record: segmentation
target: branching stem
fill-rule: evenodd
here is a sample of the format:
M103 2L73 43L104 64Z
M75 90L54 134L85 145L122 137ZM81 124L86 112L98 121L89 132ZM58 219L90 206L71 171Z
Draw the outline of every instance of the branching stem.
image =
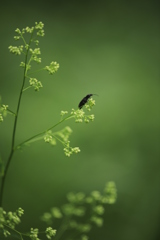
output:
M55 124L51 127L46 130L35 135L22 142L18 145L16 146L14 150L17 150L18 149L23 145L31 142L35 139L36 142L36 138L38 140L42 138L38 138L43 135L48 131L51 130L60 124L64 121L65 121L73 117L75 117L71 114L65 118L61 120L57 123Z
M5 181L9 166L15 150L15 139L16 133L17 123L19 112L21 101L23 90L25 84L26 74L27 59L28 57L29 48L28 46L25 59L25 64L23 80L20 92L17 106L17 110L15 116L13 130L12 137L11 148L8 160L7 161L2 178L0 193L0 206L1 208L2 204L4 189ZM31 37L29 43L29 45L30 46L33 33L32 31Z

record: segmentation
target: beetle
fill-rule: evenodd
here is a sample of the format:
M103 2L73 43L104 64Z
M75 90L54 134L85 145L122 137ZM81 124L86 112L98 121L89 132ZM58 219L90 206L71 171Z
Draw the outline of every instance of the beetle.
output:
M94 95L98 95L96 94L89 94L85 96L80 102L78 106L80 110L84 105L85 105L90 97Z

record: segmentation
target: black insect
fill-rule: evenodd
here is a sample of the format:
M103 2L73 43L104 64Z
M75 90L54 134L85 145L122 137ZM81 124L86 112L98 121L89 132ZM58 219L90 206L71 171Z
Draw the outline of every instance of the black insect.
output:
M98 95L96 94L89 94L85 96L80 102L78 106L80 110L84 105L85 105L90 97L94 95Z

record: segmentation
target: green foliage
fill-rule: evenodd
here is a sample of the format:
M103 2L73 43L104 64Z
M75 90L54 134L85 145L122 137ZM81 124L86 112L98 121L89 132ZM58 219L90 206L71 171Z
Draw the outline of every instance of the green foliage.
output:
M70 112L62 110L60 114L61 117L59 121L47 129L25 140L17 145L15 144L17 121L21 103L21 99L25 91L32 88L37 92L43 87L42 84L33 74L40 71L46 71L52 75L58 71L59 65L56 61L52 61L49 65L31 72L33 61L40 65L42 61L41 57L41 51L39 47L39 37L44 37L44 24L41 22L37 23L32 27L27 27L20 30L18 27L15 31L17 35L13 37L17 41L23 42L16 46L9 46L9 51L17 56L24 55L24 61L21 60L20 67L24 69L24 72L22 84L19 95L16 112L10 110L8 105L1 104L1 97L0 100L0 122L3 122L4 118L8 113L14 116L14 122L11 147L10 153L8 159L4 162L0 157L0 175L2 182L0 192L0 205L2 207L2 202L6 177L11 160L16 151L34 142L41 140L54 146L59 142L63 145L63 149L66 156L69 157L74 153L79 153L80 151L79 147L71 147L69 138L73 130L68 126L58 131L54 131L54 129L63 122L73 118L77 124L83 122L88 123L94 120L94 115L85 113L91 111L96 102L91 97L82 109L72 109ZM29 233L21 233L16 228L21 221L24 210L21 208L14 212L7 212L0 206L0 231L6 237L10 236L14 239L13 233L19 236L18 238L22 240L25 236L33 240L39 240L39 234L45 234L46 239L60 239L65 231L72 231L74 236L68 239L75 239L88 240L88 234L94 225L101 227L103 223L102 215L104 214L104 203L113 204L116 199L116 189L113 182L109 182L105 188L103 194L97 191L94 191L88 196L81 192L76 194L71 192L67 196L68 202L61 207L62 208L53 207L50 211L43 214L42 218L47 224L52 225L54 219L64 219L58 229L57 234L55 229L50 226L46 228L46 230L42 232L37 228L31 228ZM26 41L26 34L30 36L29 41Z
M104 204L113 204L116 200L117 196L116 189L114 182L108 182L105 187L103 193L96 191L92 191L88 197L83 192L75 193L72 192L68 193L67 198L68 202L60 208L52 208L49 212L45 212L41 219L47 224L51 225L55 224L55 220L62 218L63 220L57 231L57 239L59 235L64 238L67 231L70 232L71 230L73 235L72 240L77 239L89 239L87 234L88 234L94 226L101 227L103 224L103 219L102 217L105 211ZM104 201L105 198L108 201Z
M35 228L36 229L31 228L29 233L22 233L17 230L16 231L16 227L21 221L20 217L24 214L24 210L21 208L20 208L15 212L10 212L12 211L7 212L2 209L4 208L0 208L0 232L3 232L3 235L6 237L12 236L12 234L10 233L15 232L18 236L19 234L20 239L23 240L23 236L25 236L31 239L32 240L40 240L39 235L40 234L45 234L48 239L52 239L56 234L56 230L52 229L51 227L47 227L45 231L43 232L39 232L39 229Z

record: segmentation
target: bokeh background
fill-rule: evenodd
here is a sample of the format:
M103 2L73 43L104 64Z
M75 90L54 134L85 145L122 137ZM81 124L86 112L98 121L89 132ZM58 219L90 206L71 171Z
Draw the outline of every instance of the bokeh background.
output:
M159 1L120 1L116 0L82 1L17 1L2 1L0 8L0 42L1 64L0 94L2 98L2 102L9 105L10 109L15 111L23 74L18 64L24 59L10 54L7 46L16 44L13 39L15 29L34 25L34 21L42 21L45 25L45 37L40 39L40 44L42 55L42 67L53 61L60 62L60 69L53 77L44 72L35 76L42 82L44 87L40 92L36 93L31 89L24 93L21 106L16 139L17 144L31 136L50 127L59 120L61 110L70 110L77 107L80 100L88 93L97 93L100 97L95 97L96 105L93 111L95 115L95 121L90 124L75 124L73 120L63 123L57 130L67 125L72 128L71 145L80 147L82 153L66 158L63 152L63 147L59 144L54 148L42 142L38 142L15 154L8 172L4 197L4 207L7 211L16 209L20 206L25 210L25 214L20 229L27 232L31 227L42 227L40 216L54 206L61 206L66 200L66 194L70 191L89 193L93 190L102 190L107 181L115 181L118 192L117 204L107 206L104 217L105 221L103 228L94 230L90 237L94 240L100 239L121 240L160 240L160 234L160 112L160 32ZM7 159L10 149L13 120L12 116L8 116L0 126L0 153L3 160Z

